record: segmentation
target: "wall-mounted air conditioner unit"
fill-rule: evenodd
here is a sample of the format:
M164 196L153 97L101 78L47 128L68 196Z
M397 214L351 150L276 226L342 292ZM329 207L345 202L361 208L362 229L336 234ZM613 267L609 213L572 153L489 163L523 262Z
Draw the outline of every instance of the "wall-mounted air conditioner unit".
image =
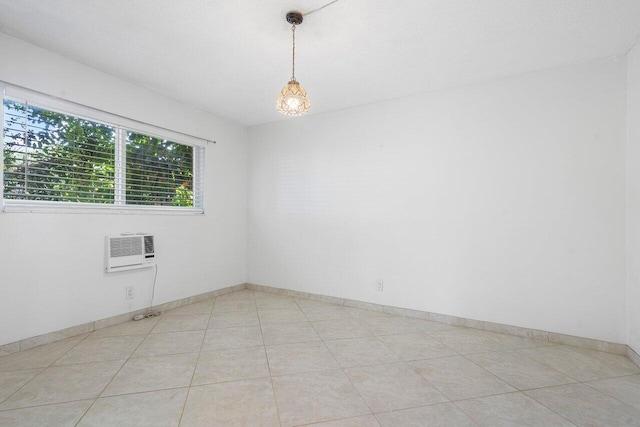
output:
M105 258L106 262L106 271L110 272L128 270L149 267L154 265L154 236L146 234L137 234L133 235L106 236Z

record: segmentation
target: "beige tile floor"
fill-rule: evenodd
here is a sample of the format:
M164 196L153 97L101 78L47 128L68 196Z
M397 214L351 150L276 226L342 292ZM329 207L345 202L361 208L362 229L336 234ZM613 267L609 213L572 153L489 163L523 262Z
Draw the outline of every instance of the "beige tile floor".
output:
M160 317L130 322L0 358L0 426L8 426L336 426L505 426L514 425L565 426L640 426L640 370L627 357L529 339L486 332L272 294L244 290L163 313Z

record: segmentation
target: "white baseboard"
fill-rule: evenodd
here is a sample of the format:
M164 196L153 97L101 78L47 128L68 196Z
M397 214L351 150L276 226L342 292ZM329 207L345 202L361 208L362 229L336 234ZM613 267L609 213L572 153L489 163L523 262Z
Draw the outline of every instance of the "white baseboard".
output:
M535 339L628 356L636 365L640 366L640 356L627 345L533 329L476 320L442 314L371 303L317 294L302 292L262 285L245 283L162 304L151 308L161 312L244 289L248 289L299 298L313 300L351 307L388 313L408 317L429 320L452 325ZM91 322L0 346L0 357L12 353L26 350L33 347L92 332L110 326L132 320L135 315L143 313L148 309L139 310Z

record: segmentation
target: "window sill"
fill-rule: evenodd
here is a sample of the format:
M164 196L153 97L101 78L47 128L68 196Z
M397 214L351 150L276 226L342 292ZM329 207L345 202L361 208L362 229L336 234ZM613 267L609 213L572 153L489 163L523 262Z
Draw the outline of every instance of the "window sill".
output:
M48 202L7 200L3 200L2 213L32 213L55 214L88 214L111 215L198 215L204 215L203 209L195 208L166 207L152 206L124 206L100 204L93 205L85 203L72 203L60 202L56 203Z

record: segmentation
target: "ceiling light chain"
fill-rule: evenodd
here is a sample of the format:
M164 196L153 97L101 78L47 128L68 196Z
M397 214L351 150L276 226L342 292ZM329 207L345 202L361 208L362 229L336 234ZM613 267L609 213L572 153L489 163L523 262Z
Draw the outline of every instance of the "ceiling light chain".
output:
M294 23L292 26L292 72L292 76L291 80L295 82L295 30L296 26Z

